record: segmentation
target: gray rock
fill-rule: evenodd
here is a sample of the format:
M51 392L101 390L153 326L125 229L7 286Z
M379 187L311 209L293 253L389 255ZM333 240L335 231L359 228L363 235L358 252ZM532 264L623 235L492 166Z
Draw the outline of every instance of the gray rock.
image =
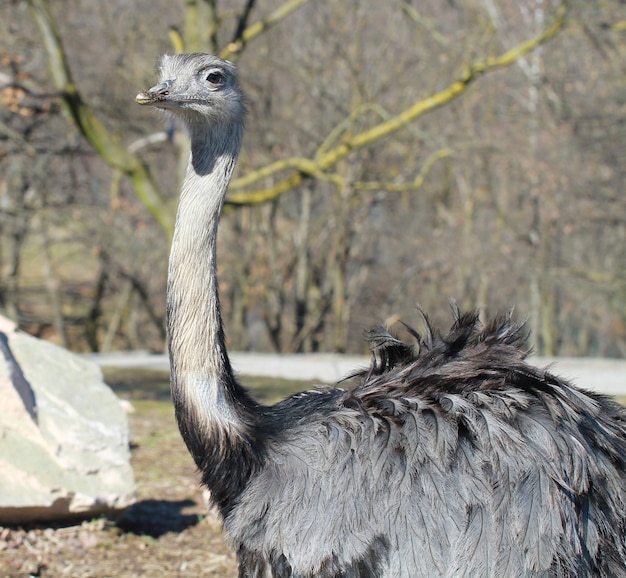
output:
M16 330L13 323L0 316L0 523L44 520L115 513L134 503L135 485L130 460L128 420L119 400L103 381L100 369L95 365L59 347Z

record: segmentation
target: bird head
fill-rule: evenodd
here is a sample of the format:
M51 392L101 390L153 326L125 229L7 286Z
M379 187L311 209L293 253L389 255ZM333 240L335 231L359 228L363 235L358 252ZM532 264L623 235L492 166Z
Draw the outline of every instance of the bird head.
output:
M189 122L197 120L199 115L213 122L229 123L242 118L245 107L243 94L238 84L235 65L210 54L192 53L191 54L165 55L161 58L159 70L159 83L137 95L136 100L137 104L152 106L182 117Z

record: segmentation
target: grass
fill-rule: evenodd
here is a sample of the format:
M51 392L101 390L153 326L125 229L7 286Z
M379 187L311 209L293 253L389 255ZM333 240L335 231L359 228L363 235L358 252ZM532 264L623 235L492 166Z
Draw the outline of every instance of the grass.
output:
M105 380L120 397L132 400L166 400L170 398L169 387L169 371L131 367L103 367L103 372ZM262 403L272 404L287 396L313 387L317 382L287 380L278 378L247 376L241 379L243 385L250 390L255 398Z

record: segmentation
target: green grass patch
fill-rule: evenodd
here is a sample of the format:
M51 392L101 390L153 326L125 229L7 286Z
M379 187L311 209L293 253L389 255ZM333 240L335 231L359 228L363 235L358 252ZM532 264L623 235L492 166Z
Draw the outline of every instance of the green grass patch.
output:
M263 377L255 376L245 376L240 379L241 383L251 392L255 399L265 404L273 404L290 395L310 389L316 386L320 382L302 381L295 381L278 378Z
M170 399L169 375L169 371L165 370L158 370L139 367L103 367L102 370L105 382L119 395L127 399Z
M165 370L159 370L136 367L103 367L102 369L105 380L117 394L124 398L134 400L165 400L170 398L169 381L169 372ZM317 384L316 382L304 381L293 381L284 379L253 376L246 376L241 378L242 385L249 389L254 397L259 401L266 404L272 404L292 394L309 389Z

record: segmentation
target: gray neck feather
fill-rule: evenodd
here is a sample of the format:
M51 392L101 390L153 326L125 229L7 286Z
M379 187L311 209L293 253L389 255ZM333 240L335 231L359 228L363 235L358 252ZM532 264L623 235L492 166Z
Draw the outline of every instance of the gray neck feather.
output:
M227 188L240 149L243 126L209 126L205 120L200 127L190 124L191 156L181 193L169 263L167 301L169 350L172 370L172 392L178 413L193 413L193 421L200 426L199 421L209 428L216 422L228 426L237 426L238 418L232 399L233 377L225 345L219 300L216 267L216 244L218 224Z

